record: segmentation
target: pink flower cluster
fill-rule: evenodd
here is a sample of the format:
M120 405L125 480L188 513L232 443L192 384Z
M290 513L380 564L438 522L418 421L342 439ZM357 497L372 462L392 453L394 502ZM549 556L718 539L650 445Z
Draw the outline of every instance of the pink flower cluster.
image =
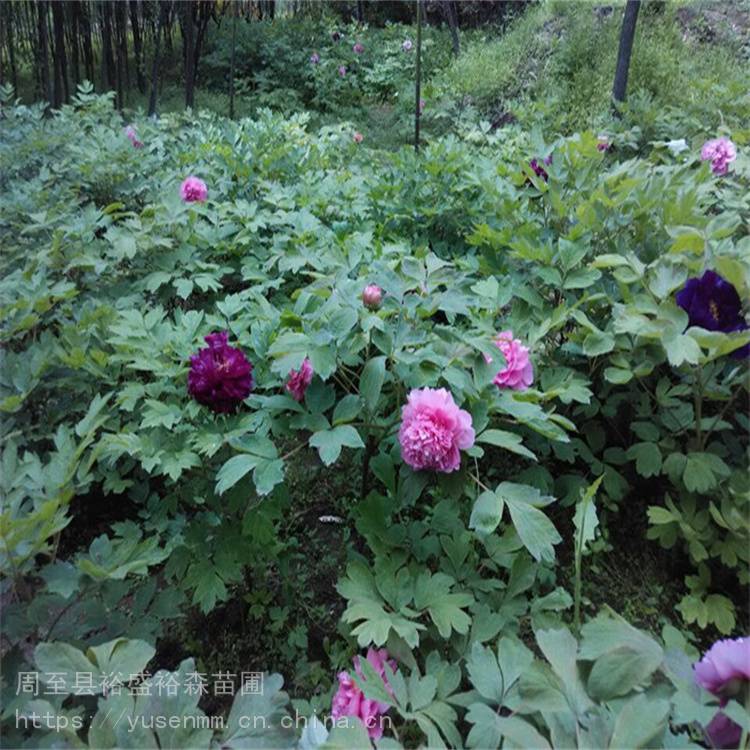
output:
M710 161L712 170L717 175L726 175L729 169L729 164L736 159L736 147L730 139L725 137L722 137L705 142L701 150L701 159L704 161Z
M204 202L207 200L208 192L206 184L202 179L191 175L186 178L182 183L180 189L180 193L181 199L185 202Z
M700 661L694 665L694 677L697 684L720 698L720 705L724 707L730 698L738 696L745 690L750 689L750 637L734 639L726 639L718 641L708 650ZM736 748L741 739L742 728L719 710L705 729L713 748Z
M143 143L138 137L136 129L133 125L128 125L124 131L126 136L131 143L134 148L139 148L143 147Z
M356 131L353 135L353 141L358 144L361 143L364 139L364 137L362 133L358 131Z
M408 396L407 403L402 410L402 421L399 432L402 459L415 470L429 470L447 473L455 471L460 467L460 451L473 447L475 435L470 414L456 405L450 392L445 389L422 388L412 390Z
M528 348L522 344L520 340L513 337L512 331L500 331L494 343L502 353L506 363L505 367L497 373L493 380L494 384L501 388L510 388L516 390L525 390L533 383L533 366L530 360Z
M353 46L353 50L355 54L362 54L364 51L364 47L360 42L356 42Z
M343 671L338 674L339 686L332 703L331 716L334 720L349 716L358 718L366 728L370 737L375 740L379 739L383 736L382 716L389 708L389 704L368 699L356 684L348 672ZM369 648L367 654L367 660L384 682L387 690L392 694L385 672L385 663L394 673L396 669L396 662L390 658L386 649L377 650ZM360 664L360 657L355 657L353 661L355 672L363 680Z
M310 359L305 357L299 370L291 369L288 378L285 388L296 401L300 402L303 400L305 393L313 378L313 368Z

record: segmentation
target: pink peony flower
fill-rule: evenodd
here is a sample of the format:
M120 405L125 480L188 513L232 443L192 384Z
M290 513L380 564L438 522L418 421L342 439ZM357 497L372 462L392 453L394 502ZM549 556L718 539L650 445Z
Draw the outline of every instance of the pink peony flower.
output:
M697 684L720 698L720 705L725 706L729 699L742 693L743 689L747 689L750 682L750 637L719 640L710 648L699 662L694 665L694 677ZM705 729L713 747L718 748L736 748L741 738L742 728L719 710Z
M143 146L143 142L138 139L136 128L132 125L128 125L125 129L125 135L130 141L133 147L137 148L141 148Z
M314 52L310 57L310 62L313 64L318 64L320 61L320 55L316 52Z
M406 38L402 44L402 49L404 52L408 52L412 50L413 46L411 39Z
M711 168L715 175L726 175L729 169L729 163L733 162L736 158L736 148L732 141L725 137L721 137L706 142L701 149L701 159L704 161L711 161Z
M347 67L343 65L338 68L338 72L340 77L345 77L347 72Z
M310 360L306 357L303 361L299 370L290 370L289 376L285 387L295 400L299 402L303 400L305 393L313 378L313 368Z
M383 294L383 290L378 285L370 284L365 287L362 294L362 299L364 306L370 309L375 309L379 308L382 302Z
M600 151L605 152L609 150L611 146L607 134L600 134L598 137L597 149Z
M364 140L364 138L363 134L358 131L354 133L353 138L354 142L359 144L360 143Z
M191 175L186 178L182 183L180 189L180 194L183 201L188 202L205 202L208 194L206 183L201 179Z
M353 46L353 50L355 54L360 54L364 52L364 47L360 42L356 42Z
M241 350L228 345L228 332L224 331L210 334L204 337L208 347L201 349L190 358L190 370L188 374L188 393L200 403L208 406L214 411L220 413L232 413L250 393L254 386L252 374L253 367Z
M506 362L505 367L497 373L493 381L499 388L510 388L516 390L525 390L533 383L533 366L529 358L529 351L527 347L523 346L520 340L514 339L512 331L502 331L496 338L495 343L502 353Z
M420 99L419 104L419 111L420 115L423 113L426 105L426 103L424 99Z
M368 731L369 736L376 740L381 738L383 734L383 727L380 718L390 708L389 704L368 699L356 684L348 672L343 671L338 674L339 687L332 701L331 715L333 719L350 716L360 719ZM385 674L385 663L395 673L396 665L394 660L390 659L386 649L376 650L369 647L366 659L383 680L388 691L392 695L392 691ZM353 662L356 673L362 680L363 676L360 665L360 657L355 657Z
M402 421L399 433L402 459L415 470L429 470L449 473L458 469L461 461L459 450L473 447L475 435L470 414L456 405L451 394L445 389L422 388L412 390L409 394L407 403L402 410Z

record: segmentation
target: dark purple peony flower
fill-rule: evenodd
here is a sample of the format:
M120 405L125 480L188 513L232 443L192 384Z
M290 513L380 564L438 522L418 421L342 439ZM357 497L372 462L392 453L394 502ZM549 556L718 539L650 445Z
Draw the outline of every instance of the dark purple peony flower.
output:
M539 161L535 158L528 163L537 176L542 177L546 182L549 176L547 172ZM552 162L552 154L543 159L543 164L549 166Z
M697 326L707 330L728 333L747 330L748 326L742 314L742 306L740 298L734 286L714 271L708 270L701 277L688 279L685 285L675 296L677 304L687 312L690 326ZM731 353L734 358L742 358L750 355L750 343Z
M199 349L190 359L191 364L188 376L188 393L200 403L208 406L214 411L220 413L230 413L236 410L239 404L249 395L253 388L252 365L241 350L228 345L228 332L224 331L210 334L204 337L208 347Z
M338 42L342 37L341 33L339 31L336 31L332 32L331 37L333 42Z

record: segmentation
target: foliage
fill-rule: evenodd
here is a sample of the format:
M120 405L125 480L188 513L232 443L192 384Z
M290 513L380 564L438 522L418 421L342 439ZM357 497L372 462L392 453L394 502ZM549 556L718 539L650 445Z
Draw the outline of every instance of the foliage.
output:
M739 630L731 593L748 584L747 363L730 357L750 336L691 328L673 294L707 262L735 285L744 300L750 291L747 130L729 131L740 153L728 177L718 178L699 159L699 140L682 156L624 122L613 135L614 152L601 152L592 130L547 144L539 131L505 137L474 126L426 145L420 154L362 149L346 125L307 130L308 115L281 116L266 110L234 123L204 112L134 122L144 148L133 149L107 99L83 87L72 104L48 118L5 97L0 125L2 373L3 450L1 537L8 693L12 695L19 671L100 670L121 658L129 673L143 670L173 619L190 612L217 613L234 600L251 611L271 609L256 583L290 570L296 549L288 527L310 504L289 479L308 460L315 483L335 476L349 488L339 502L349 543L336 589L344 601L338 646L327 644L331 678L357 648L385 645L400 665L388 678L392 696L366 667L361 687L389 704L406 746L528 747L689 745L717 709L690 681L691 645L670 626L658 640L608 612L590 619L580 587L584 555L616 525L641 520L654 544L671 548L691 569L679 610L692 633ZM476 439L454 474L413 473L401 460L396 432L407 393L421 387L445 387L472 418ZM179 692L165 703L126 693L101 697L87 732L65 734L66 742L99 747L210 745L212 731L127 733L108 716L203 715L198 699ZM236 413L218 416L186 395L189 356L219 329L252 360L255 389ZM269 676L263 697L238 696L217 742L230 747L295 746L298 737L279 728L287 703L280 676ZM500 390L491 381L501 365L493 337L508 328L531 349L536 380L528 391ZM362 728L310 726L300 747L361 746ZM87 704L57 697L44 706L17 694L2 716L39 709L71 718ZM308 356L316 373L301 403L283 389L288 375ZM306 717L326 707L329 686L319 679L295 704ZM178 185L190 173L208 182L207 203L181 203ZM181 656L156 678L180 685L201 666ZM273 716L273 737L245 733L239 716ZM371 282L387 292L379 310L364 307L360 293ZM292 630L285 645L290 662L306 648L306 633ZM548 182L533 173L527 161L552 153ZM567 578L557 556L572 554L577 575ZM284 625L283 602L275 612L278 633Z

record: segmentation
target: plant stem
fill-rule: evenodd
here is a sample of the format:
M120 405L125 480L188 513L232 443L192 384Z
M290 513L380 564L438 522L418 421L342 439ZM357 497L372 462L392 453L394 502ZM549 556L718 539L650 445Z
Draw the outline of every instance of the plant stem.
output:
M702 450L703 442L703 436L701 424L702 418L702 408L703 386L700 367L697 365L694 375L694 405L696 429L697 450Z

